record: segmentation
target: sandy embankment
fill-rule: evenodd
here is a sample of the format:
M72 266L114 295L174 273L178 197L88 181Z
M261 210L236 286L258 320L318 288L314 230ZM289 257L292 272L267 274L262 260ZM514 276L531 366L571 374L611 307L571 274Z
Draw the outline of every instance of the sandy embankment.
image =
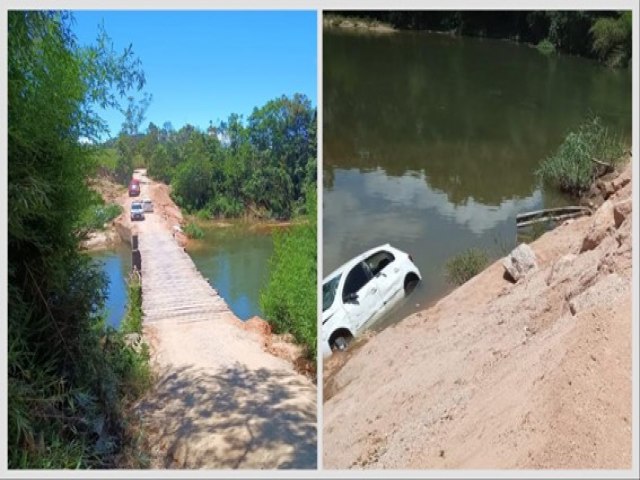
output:
M538 268L514 285L506 279L499 261L427 310L415 314L375 336L349 354L348 360L333 357L325 365L324 468L553 468L631 468L631 387L632 317L631 166L630 162L622 174L607 185L611 196L592 216L569 221L530 244L537 256Z

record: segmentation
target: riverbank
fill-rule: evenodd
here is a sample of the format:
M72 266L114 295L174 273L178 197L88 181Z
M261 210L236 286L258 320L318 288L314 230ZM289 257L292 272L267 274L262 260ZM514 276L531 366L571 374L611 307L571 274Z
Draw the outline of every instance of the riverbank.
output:
M248 217L237 219L210 219L204 220L194 215L183 215L181 210L175 203L170 195L170 186L157 182L152 182L148 191L149 197L154 202L154 213L161 216L171 226L174 236L181 246L186 248L194 241L184 233L184 228L188 223L192 222L201 227L229 228L241 224L247 226L251 231L268 232L297 225L302 222L294 220L287 221L263 220L252 217ZM106 203L114 203L123 207L123 213L105 225L103 229L90 232L86 239L81 242L81 249L89 251L98 251L113 248L123 243L130 243L131 225L128 217L130 204L136 198L129 198L126 188L104 177L94 179L90 181L90 187L101 195Z
M323 28L336 28L350 30L365 31L373 33L391 33L397 31L390 24L371 19L361 18L353 18L332 14L325 14L323 17Z
M537 258L537 269L515 284L507 280L500 260L432 306L369 338L344 355L335 355L325 363L324 460L325 468L533 468L575 469L580 468L631 468L631 281L632 267L631 220L631 162L627 163L621 174L606 183L607 201L591 216L568 221L530 244Z

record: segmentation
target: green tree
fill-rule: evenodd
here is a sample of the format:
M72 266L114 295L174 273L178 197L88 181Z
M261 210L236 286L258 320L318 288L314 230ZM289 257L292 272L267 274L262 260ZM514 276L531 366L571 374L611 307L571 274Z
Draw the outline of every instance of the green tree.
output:
M614 67L625 67L630 63L632 52L632 11L621 12L617 18L598 18L589 30L593 37L593 50L599 59L603 62Z
M96 450L96 439L87 428L87 423L101 415L109 432L118 430L117 400L117 381L98 343L96 314L104 299L105 278L77 250L76 222L90 197L84 180L95 168L95 151L83 139L96 140L106 131L106 123L94 113L95 106L120 108L119 100L126 91L144 86L144 75L130 48L120 55L113 51L105 32L101 33L94 47L79 48L70 30L71 17L66 12L10 11L8 15L8 253L9 308L8 313L8 423L9 427L8 454L10 467L42 467L65 468L93 465L102 467L104 455Z

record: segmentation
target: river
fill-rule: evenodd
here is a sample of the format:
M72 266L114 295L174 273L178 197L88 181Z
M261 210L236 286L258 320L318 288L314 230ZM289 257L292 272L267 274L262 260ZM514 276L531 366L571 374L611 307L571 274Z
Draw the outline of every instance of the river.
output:
M263 316L259 303L260 291L265 285L268 278L268 265L273 249L272 235L267 231L254 229L240 222L236 222L227 227L218 227L214 225L203 228L205 235L203 239L191 241L188 252L198 269L218 291L235 315L243 321L255 316ZM119 248L91 253L91 258L102 265L102 269L109 282L105 304L106 324L114 328L118 328L126 311L128 298L125 280L131 269L131 254L129 248L124 246Z
M260 293L268 281L269 260L273 251L273 242L271 234L265 230L253 228L248 223L238 222L231 222L228 226L222 227L214 225L202 227L205 234L202 239L191 241L187 251L198 269L219 292L236 316L242 320L246 320L254 316L264 317L259 303Z
M126 311L128 299L126 280L131 270L131 252L127 247L122 246L117 248L108 250L93 252L89 254L94 261L102 265L102 270L108 280L107 295L105 302L106 325L118 329Z
M594 113L629 140L631 136L631 71L609 69L586 59L562 55L544 56L535 49L505 41L455 37L424 33L365 34L325 29L323 45L323 267L325 275L358 253L387 242L412 254L424 280L395 319L442 296L451 286L446 283L444 268L446 260L470 247L484 247L497 259L516 245L515 215L519 212L572 203L569 199L540 187L534 173L540 162L559 146L566 134Z

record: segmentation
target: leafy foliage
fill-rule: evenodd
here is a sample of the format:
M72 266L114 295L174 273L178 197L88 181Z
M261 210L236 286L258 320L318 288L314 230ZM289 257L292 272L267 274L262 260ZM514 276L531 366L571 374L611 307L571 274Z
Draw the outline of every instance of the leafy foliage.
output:
M317 246L316 205L315 195L308 194L306 207L308 215L305 223L291 227L288 231L276 233L274 237L274 252L270 262L270 277L267 285L261 293L260 303L269 323L273 326L276 333L291 332L297 341L306 347L308 358L316 361L317 341L317 266L316 256Z
M121 380L112 360L122 352L120 345L106 348L104 326L100 313L104 301L106 280L97 267L78 251L78 223L92 196L84 181L95 169L95 151L84 139L96 140L107 126L93 111L94 105L118 108L121 95L129 89L144 86L144 74L130 49L116 55L103 31L94 46L79 49L70 30L71 16L61 12L9 11L8 16L8 279L8 355L9 415L8 459L10 468L66 468L111 466L122 427L120 404L123 392Z
M199 239L203 237L204 235L204 231L196 224L192 222L190 222L185 226L184 231L186 235L190 238L195 239Z
M290 98L283 95L254 110L245 123L240 115L232 114L227 121L209 127L205 133L190 125L186 125L176 132L169 123L160 128L150 123L145 135L122 132L118 139L103 146L105 150L116 146L118 158L112 175L121 182L127 182L135 167L146 166L151 177L171 184L173 197L180 206L188 211L204 211L207 217L237 217L244 214L257 217L286 219L305 212L306 191L316 189L316 112L306 96L297 94Z
M87 231L104 230L104 225L114 219L121 214L123 210L121 206L115 203L105 204L101 196L95 192L90 192L90 201L80 214L77 230L80 234Z
M607 17L597 19L590 29L593 39L593 50L599 59L610 66L615 67L626 67L630 63L632 52L632 11L623 12L616 18L611 18Z
M537 173L540 179L557 187L561 190L577 195L581 194L590 188L601 167L595 160L608 164L613 165L619 161L623 153L623 144L619 136L614 134L604 127L598 117L594 117L581 125L576 132L570 132L555 153L543 161Z
M447 273L447 278L449 282L455 285L462 285L472 278L484 269L488 262L488 254L483 250L476 248L470 248L455 256L448 260L445 266Z

